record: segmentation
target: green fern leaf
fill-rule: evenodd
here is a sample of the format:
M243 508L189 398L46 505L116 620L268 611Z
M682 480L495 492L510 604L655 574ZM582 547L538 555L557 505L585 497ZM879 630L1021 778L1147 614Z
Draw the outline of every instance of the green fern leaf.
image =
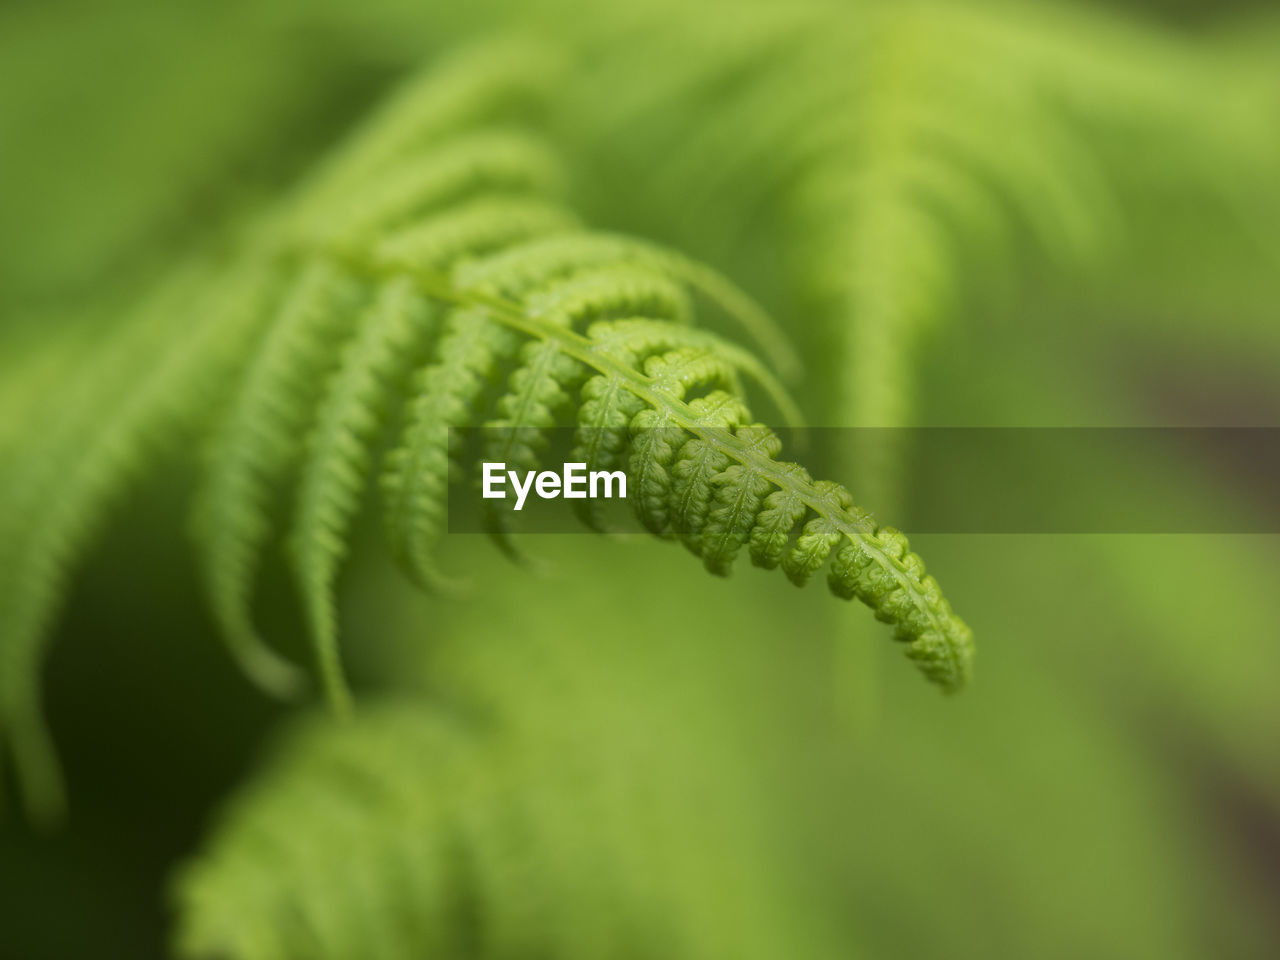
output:
M90 354L80 362L86 369L47 423L32 419L23 442L23 458L6 471L0 506L0 652L0 734L12 750L30 816L44 823L58 818L64 803L61 779L41 713L39 679L43 642L65 588L66 572L106 520L112 506L143 466L174 450L202 418L250 338L260 310L275 296L273 271L249 266L193 313L182 307L210 282L210 270L199 268L179 273L127 327L110 329L115 338L106 354Z
M322 381L333 367L333 344L343 336L360 292L334 263L320 259L305 268L254 358L213 450L198 506L197 521L205 558L205 573L213 609L232 652L250 677L265 688L283 696L293 693L300 682L295 670L267 648L252 625L251 590L262 547L270 534L270 494L294 464L300 452L298 437L306 428L318 398L317 381Z
M244 262L200 282L188 298L221 302L204 289L248 292L213 311L198 336L180 344L172 310L159 312L160 344L174 355L135 386L139 368L155 350L133 351L129 342L65 411L66 428L49 434L49 456L32 458L0 528L13 531L14 573L0 580L0 597L17 597L0 624L0 652L6 659L0 705L31 790L53 796L35 695L39 640L59 591L58 568L86 540L85 528L144 455L144 439L158 425L190 422L196 386L234 384L197 495L197 539L209 603L232 653L253 680L280 694L296 689L300 676L259 637L252 618L255 581L284 495L294 495L290 558L325 692L341 711L350 702L339 664L333 588L366 477L380 472L390 550L414 580L433 585L449 484L464 473L456 428L491 424L489 456L534 466L553 426L571 426L585 463L630 466L639 521L660 536L677 536L716 573L727 573L736 553L749 542L757 563L781 563L797 582L823 565L839 543L837 592L858 596L894 625L927 674L950 690L964 683L971 654L969 632L909 559L887 553L873 522L839 489L775 459L779 446L749 413L747 386L758 389L788 423L798 419L794 404L770 371L790 358L776 324L729 280L679 254L643 241L586 231L556 197L559 167L547 145L515 129L521 102L464 68L454 90L417 82L249 238ZM702 306L732 321L764 346L769 363L694 324ZM115 389L123 396L111 427L95 437L100 398ZM382 432L394 419L399 433L383 457ZM504 518L490 517L500 543L511 549ZM47 482L65 471L72 486Z
M634 742L624 752L605 753L588 738L557 736L554 719L514 732L471 723L421 706L376 704L348 725L309 723L279 745L269 768L227 811L207 848L179 876L176 891L182 919L175 946L179 956L245 959L445 956L507 958L553 956L574 960L613 956L680 958L719 955L763 960L779 955L770 861L736 820L707 825L701 808L673 795L664 772L690 759L666 746L661 768ZM602 707L590 694L564 689L577 718ZM708 846L725 854L704 862Z
M409 281L391 281L380 290L348 347L320 408L299 481L292 536L293 564L313 640L319 672L329 699L345 713L350 701L339 663L333 589L351 521L357 509L372 463L375 445L391 413L392 402L403 390L416 345L429 338L434 314Z
M394 556L414 579L428 586L438 581L431 552L443 528L446 494L456 438L449 429L465 426L499 360L516 350L519 342L506 330L489 320L481 309L455 310L448 317L440 342L437 362L421 371L412 386L419 393L409 408L401 444L389 455L382 485L386 504L386 527Z

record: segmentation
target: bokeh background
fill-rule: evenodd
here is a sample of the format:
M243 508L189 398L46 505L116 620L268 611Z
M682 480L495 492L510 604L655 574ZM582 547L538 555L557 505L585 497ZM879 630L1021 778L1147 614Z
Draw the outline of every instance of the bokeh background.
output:
M475 574L478 595L429 599L408 588L381 555L373 523L341 588L348 661L372 722L396 731L421 706L483 710L511 742L472 761L507 770L504 789L546 804L543 860L476 922L535 929L618 914L639 931L669 924L689 957L1265 957L1280 955L1280 646L1280 538L1263 535L920 535L912 540L979 638L977 679L961 696L943 697L919 680L868 614L751 569L716 581L668 544L581 536L535 538L549 574L508 566L481 537L451 537L450 565ZM732 275L789 325L807 365L798 395L814 423L837 424L879 402L885 422L953 426L1267 426L1280 415L1280 21L1270 3L1133 2L1026 8L973 2L953 30L939 6L915 5L930 59L968 56L966 24L998 24L1061 44L1064 64L1097 58L1095 82L1136 104L1113 58L1136 36L1188 107L1173 141L1076 106L1098 157L1119 157L1107 190L1116 227L1086 233L1082 251L1042 249L1079 197L1044 206L1047 229L1015 224L1005 248L962 242L947 248L964 280L952 306L906 341L893 399L849 391L817 320L833 295L805 273L821 245L841 240L804 224L844 210L777 200L802 170L771 165L723 126L736 112L753 115L744 91L818 87L855 69L863 31L890 30L855 4L637 5L224 2L183 4L7 1L0 9L0 368L7 377L53 327L72 331L132 302L184 248L217 242L305 171L362 114L418 63L493 32L570 38L582 57L550 122L576 165L572 194L590 221L671 242ZM203 610L186 535L194 462L167 463L139 483L75 578L46 673L47 709L72 791L69 823L42 833L9 807L0 830L0 957L166 957L189 903L172 893L181 865L206 849L225 800L262 776L268 795L277 758L327 736L328 720L265 700L233 670ZM1277 495L1207 451L1202 463L1118 468L1113 483L1172 501L1192 495L1268 503ZM262 618L286 644L300 633L282 569L272 569ZM1226 177L1161 184L1163 170L1202 155L1204 165L1239 164ZM606 830L575 805L604 782L620 822ZM600 899L598 888L643 875L633 901ZM268 897L244 896L243 924L269 923ZM984 135L1034 139L1060 128L1009 129L1000 115ZM848 34L850 46L810 58L805 43ZM891 480L864 476L875 503L892 501ZM346 862L317 835L317 871ZM633 807L664 810L661 824L626 820ZM303 746L265 747L299 722ZM556 895L524 902L544 882Z

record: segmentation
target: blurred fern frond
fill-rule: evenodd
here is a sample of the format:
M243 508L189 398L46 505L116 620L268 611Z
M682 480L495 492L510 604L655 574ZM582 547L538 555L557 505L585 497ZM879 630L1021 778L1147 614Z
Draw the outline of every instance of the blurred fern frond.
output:
M630 956L639 958L720 956L777 957L780 904L769 901L770 866L736 810L710 809L711 796L691 804L676 788L692 755L669 740L661 747L652 726L635 738L614 724L615 740L606 745L546 722L515 731L412 704L374 705L348 726L314 721L281 743L259 778L229 806L208 845L181 873L176 890L182 921L176 941L182 956L266 960L270 958L420 957ZM586 710L599 719L600 704L565 690L576 706L578 724ZM668 754L656 766L655 750Z
M624 89L625 99L583 96L591 122L581 134L622 171L618 178L648 185L641 195L672 202L627 214L729 259L762 242L761 261L783 260L778 283L818 321L807 329L806 358L836 403L825 411L834 424L891 427L913 422L913 356L937 327L999 309L1025 277L1048 274L1073 285L1135 286L1135 266L1161 252L1157 280L1168 296L1206 282L1215 268L1200 257L1190 271L1170 259L1192 256L1198 221L1214 216L1224 257L1277 262L1280 142L1274 127L1272 89L1231 49L1191 44L1176 34L1071 5L927 2L744 6L731 26L711 25L701 8L663 4L642 33L602 69L607 80L592 89ZM647 87L632 88L625 78L655 60L677 64ZM715 46L716 56L689 56Z

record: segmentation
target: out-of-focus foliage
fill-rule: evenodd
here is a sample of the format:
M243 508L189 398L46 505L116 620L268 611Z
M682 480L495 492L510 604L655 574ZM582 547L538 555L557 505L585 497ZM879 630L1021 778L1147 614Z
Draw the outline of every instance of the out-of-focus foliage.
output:
M559 637L525 631L523 648L505 647L502 661L481 664L502 681L501 720L478 708L472 713L413 704L369 708L356 722L337 728L330 720L283 744L279 764L229 815L221 841L180 884L181 949L195 956L289 957L552 956L571 958L705 956L777 957L813 938L798 919L754 794L760 789L741 735L726 737L724 719L707 703L733 701L673 676L654 649L638 659L623 648L634 636L603 635L592 656ZM585 732L584 715L608 727L607 739ZM807 956L835 955L811 944Z
M183 855L175 926L191 956L340 956L349 936L386 950L468 937L469 955L798 956L1270 957L1280 940L1272 906L1280 892L1280 714L1274 697L1277 545L1273 537L919 537L984 642L979 681L962 698L937 699L869 644L872 626L750 571L724 583L668 561L660 549L582 536L542 545L557 567L545 581L474 547L484 586L468 597L428 600L407 591L358 536L340 592L358 711L350 727L316 719L279 744L204 842L194 823L238 781L265 722L256 693L236 690L202 650L212 642L175 538L192 458L184 450L129 480L135 490L72 593L50 675L51 724L68 754L74 812L64 841L31 839L9 822L0 843L4 956L162 955L161 882ZM0 490L22 464L26 494L79 536L82 519L56 490L89 455L115 458L147 409L179 438L205 411L187 369L220 387L222 359L159 370L133 347L153 324L181 326L184 291L205 282L180 265L243 249L244 232L404 76L468 42L513 33L557 62L541 122L567 165L567 200L593 224L672 244L734 278L784 322L802 354L801 404L814 423L1085 424L1276 422L1280 284L1280 29L1265 9L1165 23L1104 6L965 3L518 4L281 3L168 8L152 3L13 3L0 11ZM1160 496L1264 497L1207 452L1204 465L1115 476ZM273 637L305 636L280 559L267 554L257 622ZM892 500L892 467L825 463L875 506ZM6 525L2 577L49 591L56 571L31 566ZM179 382L189 408L147 407L130 386ZM33 467L31 439L90 438ZM4 659L2 683L36 666ZM430 857L431 842L450 844L456 859ZM429 886L409 907L405 879ZM36 759L43 731L25 732Z

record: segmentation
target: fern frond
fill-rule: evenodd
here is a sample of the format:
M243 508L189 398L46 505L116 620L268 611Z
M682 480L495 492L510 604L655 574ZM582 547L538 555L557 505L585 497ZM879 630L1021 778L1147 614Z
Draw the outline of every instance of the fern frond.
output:
M697 554L710 543L706 564L716 572L726 572L736 548L752 540L757 516L765 522L770 540L793 535L778 525L779 511L765 509L768 489L790 491L814 515L784 566L797 582L826 562L838 541L853 543L875 568L847 593L900 616L894 621L929 675L950 689L963 684L971 651L968 629L895 557L884 553L869 517L851 508L843 491L810 481L766 455L777 443L751 422L740 376L749 375L776 397L786 397L751 355L663 315L685 320L689 294L698 291L759 333L750 301L721 277L678 256L645 243L581 231L551 200L490 197L483 190L342 256L347 270L373 284L406 277L447 311L431 360L414 376L400 440L387 458L383 479L387 530L393 552L414 579L429 584L436 578L434 548L444 528L446 487L462 472L455 428L486 421L492 429L485 456L532 469L576 383L586 382L577 421L578 445L589 462L630 462L640 522L656 533L677 535ZM711 534L706 534L717 490L726 496ZM509 547L502 520L490 510L489 527ZM658 315L616 316L650 305ZM745 478L753 492L748 496L733 484Z
M293 565L315 648L318 668L329 700L345 710L349 700L339 664L335 612L332 593L350 525L366 485L377 441L390 415L393 401L402 391L418 345L428 339L437 314L406 280L388 282L377 294L347 348L319 410L300 476L291 538Z
M680 254L644 241L586 230L556 196L561 179L551 148L517 128L531 117L524 94L503 93L481 76L465 72L471 92L416 85L255 233L243 264L203 282L243 300L218 306L185 343L170 310L159 313L167 359L139 381L139 367L155 352L121 353L65 412L68 428L50 433L48 457L35 457L0 529L16 531L0 596L17 598L4 609L0 719L35 743L37 643L59 589L55 568L85 540L82 531L143 455L143 437L156 424L189 423L197 385L232 383L200 485L195 514L202 573L213 613L234 657L255 682L280 694L297 688L299 674L259 637L252 612L255 583L284 495L294 496L290 561L325 691L340 710L350 701L339 665L333 589L367 475L380 473L390 551L415 581L434 584L449 483L464 473L454 428L491 424L490 456L533 467L552 426L572 427L585 463L630 466L642 525L663 536L677 536L716 573L726 573L741 545L766 537L766 559L789 549L786 571L817 569L840 544L836 592L861 598L893 624L929 676L951 690L965 682L971 651L969 634L911 560L890 550L873 522L828 488L776 459L777 441L749 413L746 383L759 388L785 420L798 419L793 402L770 371L790 356L776 324L728 279ZM768 362L693 323L701 306L732 321L764 346ZM116 422L95 435L102 396L119 391ZM804 508L789 525L768 492L776 490ZM49 782L36 761L24 760L32 782ZM381 436L394 420L398 433L384 457ZM500 544L511 546L501 517L490 520ZM809 527L823 527L822 549L811 549ZM198 286L189 297L221 302ZM169 414L171 392L185 419ZM807 519L795 547L785 545ZM460 103L483 118L471 123Z
M436 580L435 565L430 552L443 529L446 493L451 473L451 446L456 440L450 429L467 425L490 375L502 358L513 353L519 342L509 331L492 322L480 309L452 311L445 323L435 363L420 371L411 387L417 394L405 416L406 425L400 445L389 455L383 479L387 531L393 554L411 576L428 586Z
M674 796L669 773L633 744L607 753L588 738L563 738L544 722L533 730L503 731L418 706L382 704L342 726L312 722L281 743L263 776L234 800L205 850L179 876L175 891L182 921L175 945L180 956L260 960L288 957L328 958L433 956L511 958L548 955L573 960L625 955L654 960L703 956L774 957L779 946L767 922L782 913L777 904L755 901L774 892L766 853L753 847L742 823L707 825L703 807ZM562 690L578 710L600 712L599 702L577 690ZM702 862L709 846L725 855Z
M251 619L251 591L262 548L270 533L271 515L270 495L291 467L299 449L298 440L318 399L318 387L332 367L333 343L342 336L361 292L334 262L319 259L305 267L253 359L212 451L197 508L197 522L204 553L205 576L214 613L233 654L249 676L265 688L283 696L294 692L300 680L293 669L270 650L258 636Z
M912 423L912 356L941 323L979 323L983 314L1002 312L1030 263L1043 263L1078 287L1116 271L1130 288L1137 249L1159 234L1190 235L1194 215L1179 220L1182 210L1227 212L1232 250L1268 246L1274 263L1277 142L1259 83L1239 82L1240 65L1179 37L1067 4L1016 6L897 0L846 5L745 6L731 29L715 24L716 55L684 59L660 80L617 97L595 97L581 136L621 169L614 190L642 182L646 198L672 198L660 211L628 208L628 217L709 247L741 253L744 235L767 235L749 250L769 262L786 258L777 282L783 294L816 317L807 357L826 371L830 423L897 427ZM712 45L702 9L665 3L627 37L628 49L602 70L617 85L642 62ZM893 482L865 464L845 464L879 485Z
M88 545L131 480L150 463L172 452L196 427L250 339L260 311L274 298L274 271L250 263L228 284L209 294L208 285L217 272L203 267L181 272L124 329L112 328L115 338L103 354L90 353L76 364L84 369L44 421L31 420L20 458L7 467L0 507L0 721L0 733L13 752L30 815L41 822L57 818L64 804L61 779L41 714L39 680L43 643L60 599L65 594L68 569Z
M296 681L263 647L251 624L249 588L265 536L265 498L280 487L301 452L296 440L319 398L315 386L337 364L341 344L356 330L338 390L344 391L321 416L338 417L339 423L321 421L316 435L330 446L304 467L298 507L302 553L294 554L312 639L328 697L341 707L349 698L338 665L330 594L338 560L336 553L360 489L352 475L353 462L367 465L373 436L359 436L352 427L375 430L379 419L362 394L387 375L379 368L406 359L387 354L431 342L425 330L407 331L391 306L359 326L353 303L369 293L349 268L363 255L380 270L412 268L446 269L455 261L573 222L561 208L536 197L539 190L553 189L554 164L545 148L526 135L470 130L423 155L411 154L399 176L382 177L374 190L354 190L349 206L335 215L332 228L292 234L288 243L320 250L318 265L298 282L300 303L289 306L271 329L250 373L238 406L225 427L226 450L216 452L203 505L211 593L222 628L238 657L252 663L251 674L265 687L284 694ZM315 310L309 305L318 269L334 274L323 283L347 285L350 297ZM417 296L411 288L392 283L401 298Z
M825 563L836 544L847 541L872 568L852 584L844 573L833 581L841 596L856 596L898 625L897 637L911 644L909 652L930 678L952 690L966 681L973 647L970 631L926 581L918 558L899 549L906 543L895 530L877 531L868 514L852 507L848 492L829 482L812 483L760 452L759 428L740 435L734 429L749 419L732 366L710 351L679 350L655 355L644 354L642 343L623 343L626 360L619 360L619 345L608 338L609 322L596 324L584 335L527 314L514 305L486 299L489 317L529 336L558 343L561 351L600 374L616 376L624 388L646 404L632 419L631 475L639 491L638 508L641 520L654 532L665 533L671 523L696 552L707 516L710 476L732 461L759 471L760 478L797 498L814 516L797 542L786 570L799 583ZM448 293L436 277L423 280L438 295L467 300L464 292ZM709 390L704 396L689 397L690 391Z

